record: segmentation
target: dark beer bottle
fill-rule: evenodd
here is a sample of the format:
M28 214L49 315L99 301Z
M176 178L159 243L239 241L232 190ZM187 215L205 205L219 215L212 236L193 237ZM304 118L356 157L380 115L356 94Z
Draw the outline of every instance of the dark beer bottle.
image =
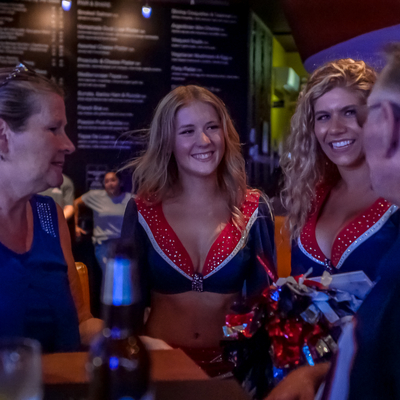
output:
M103 317L105 326L98 338L92 343L87 367L90 377L89 399L94 400L150 400L154 398L150 382L150 365L148 353L138 336L138 327L142 326L142 315L140 311L141 305L141 300L137 267L126 246L117 245L111 258L109 258L106 267L105 275L103 279L102 296Z

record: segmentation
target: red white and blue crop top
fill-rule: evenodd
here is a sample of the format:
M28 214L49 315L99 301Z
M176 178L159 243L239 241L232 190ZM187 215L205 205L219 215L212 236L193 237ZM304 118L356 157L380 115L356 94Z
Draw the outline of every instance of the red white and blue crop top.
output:
M131 199L126 209L121 237L126 240L131 240L135 242L135 247L140 249L139 261L142 280L142 290L146 284L148 294L151 290L165 294L176 294L193 290L211 292L224 294L242 292L248 297L258 294L271 283L267 271L257 259L257 255L261 256L273 274L276 274L275 264L274 225L268 206L264 203L259 203L259 193L248 191L245 201L240 210L244 214L248 235L247 242L231 221L226 225L209 250L201 275L196 273L189 255L177 236L165 218L161 203L149 205L139 198Z
M295 276L306 273L312 266L313 270L310 276L320 276L326 269L332 274L362 270L373 281L379 278L381 261L398 237L400 222L400 214L397 207L381 197L342 228L335 239L332 246L331 260L327 259L320 248L316 239L316 226L320 212L328 197L331 189L330 185L320 185L317 189L312 209L296 243L292 243L292 269L291 274Z

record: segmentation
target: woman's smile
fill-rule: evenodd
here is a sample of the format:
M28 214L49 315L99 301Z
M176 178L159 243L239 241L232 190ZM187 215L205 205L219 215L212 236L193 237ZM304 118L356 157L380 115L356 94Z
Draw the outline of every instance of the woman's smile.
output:
M194 101L188 105L178 110L175 117L176 131L173 152L178 168L181 180L185 175L193 179L193 176L204 177L215 175L218 167L223 157L225 150L225 139L219 116L212 105L198 101Z
M211 158L214 153L214 152L209 151L211 152L201 153L194 154L191 156L197 160L202 161L207 161Z
M330 143L328 144L335 150L345 150L349 148L349 146L350 146L355 143L355 139L351 139L353 140L347 140L333 141Z

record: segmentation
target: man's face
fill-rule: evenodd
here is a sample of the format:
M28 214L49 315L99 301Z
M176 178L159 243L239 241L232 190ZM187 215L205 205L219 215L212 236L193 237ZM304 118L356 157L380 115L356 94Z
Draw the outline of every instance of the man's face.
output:
M370 174L372 186L375 192L380 196L400 206L400 151L393 146L393 138L399 128L399 122L391 124L388 117L388 113L393 113L393 109L390 103L400 104L400 94L394 91L390 91L381 87L378 80L368 99L368 106L369 108L368 117L364 126L364 144L367 163L370 169Z

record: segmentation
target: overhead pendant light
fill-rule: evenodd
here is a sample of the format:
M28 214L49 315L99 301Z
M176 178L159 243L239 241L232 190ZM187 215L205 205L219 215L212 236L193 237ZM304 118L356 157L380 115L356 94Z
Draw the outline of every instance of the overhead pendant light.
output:
M62 9L65 11L69 11L71 7L72 1L70 0L62 0L61 3Z
M149 6L147 2L146 2L144 6L142 8L142 14L144 18L150 18L152 12L152 8Z

